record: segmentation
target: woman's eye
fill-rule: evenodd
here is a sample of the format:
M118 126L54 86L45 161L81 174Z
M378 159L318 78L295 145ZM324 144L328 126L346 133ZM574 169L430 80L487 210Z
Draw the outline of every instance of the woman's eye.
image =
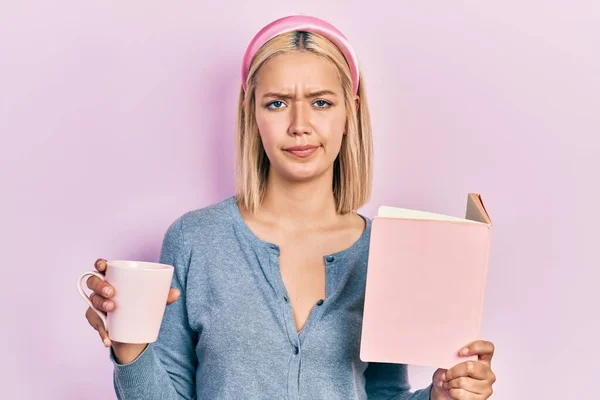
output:
M281 101L273 101L267 105L267 108L274 109L279 109L283 107L284 105L285 104Z
M318 100L313 103L319 108L326 108L330 106L332 104L324 100Z

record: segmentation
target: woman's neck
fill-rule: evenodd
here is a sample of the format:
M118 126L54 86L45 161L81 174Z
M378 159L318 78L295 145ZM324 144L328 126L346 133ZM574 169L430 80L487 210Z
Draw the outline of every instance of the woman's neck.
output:
M280 225L293 227L329 224L339 217L336 211L336 206L332 188L333 173L330 171L315 179L303 182L289 182L274 174L270 174L264 197L259 212L269 220L277 220Z

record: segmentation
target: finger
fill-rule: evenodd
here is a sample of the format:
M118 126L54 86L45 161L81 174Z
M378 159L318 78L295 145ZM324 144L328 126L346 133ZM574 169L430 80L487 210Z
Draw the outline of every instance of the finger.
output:
M458 364L447 371L444 375L444 380L447 381L462 377L470 377L475 379L482 380L488 378L491 371L488 365L477 361L468 361Z
M450 389L449 392L451 398L457 400L481 400L485 399L485 398L478 394L472 393L463 389Z
M478 355L478 360L490 365L495 351L495 347L493 343L488 341L480 340L476 340L478 341L471 342L460 351L460 355L463 356Z
M86 312L86 317L89 323L99 334L102 340L105 347L110 347L112 343L110 339L102 321L98 315L94 311L92 308L88 308Z
M460 377L444 383L442 387L447 390L452 389L463 389L469 392L481 395L485 393L489 386L490 386L488 382L484 380L478 380L468 377Z
M90 301L91 299L92 303L96 308L106 312L113 311L115 307L114 301L108 300L102 296L95 294L97 293L92 293L90 296Z
M95 292L97 294L107 298L114 296L114 288L104 281L99 278L95 276L90 276L92 277L88 278L86 283L88 288Z
M94 265L95 269L99 272L101 272L101 273L105 271L107 266L106 261L106 260L102 258L98 258L100 259L97 259Z
M167 301L167 305L169 305L177 301L180 296L181 293L179 289L172 288L169 292Z

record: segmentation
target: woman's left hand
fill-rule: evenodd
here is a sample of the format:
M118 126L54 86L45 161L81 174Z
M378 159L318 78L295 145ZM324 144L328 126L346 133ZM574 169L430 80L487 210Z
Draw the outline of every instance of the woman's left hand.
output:
M495 347L492 342L478 340L469 344L459 353L463 356L478 355L478 361L467 361L459 364L449 369L438 369L433 376L433 387L430 397L431 400L481 400L488 399L491 395L493 391L492 386L496 380L496 376L491 369L491 361L494 354Z

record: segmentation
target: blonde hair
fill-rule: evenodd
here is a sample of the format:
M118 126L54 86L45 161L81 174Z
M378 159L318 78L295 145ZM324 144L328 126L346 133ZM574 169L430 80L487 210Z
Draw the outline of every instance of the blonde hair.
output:
M358 92L359 100L358 113L356 109L350 71L344 56L332 42L319 34L303 32L291 32L277 36L266 43L255 55L249 69L246 93L241 87L239 95L236 130L236 186L237 198L241 205L254 213L259 207L266 189L270 163L263 147L255 117L255 100L256 76L261 66L268 60L277 55L292 52L307 51L326 58L332 62L338 69L343 89L347 116L346 129L342 142L340 152L334 163L334 176L332 186L337 212L343 214L357 210L369 200L371 194L373 149L370 117L363 78L361 73Z

